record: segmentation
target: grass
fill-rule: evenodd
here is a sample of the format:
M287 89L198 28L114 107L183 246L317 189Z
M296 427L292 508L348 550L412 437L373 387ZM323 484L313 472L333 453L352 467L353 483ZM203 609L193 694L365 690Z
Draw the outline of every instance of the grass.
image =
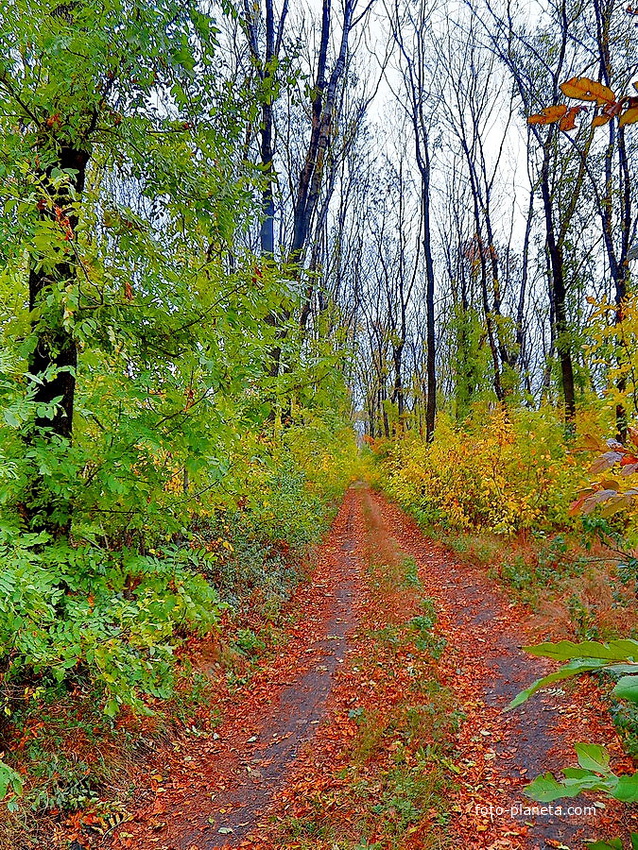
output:
M385 775L385 785L380 802L372 807L372 812L383 817L386 831L391 839L400 840L410 828L421 821L428 810L435 806L440 810L434 822L443 827L447 820L447 813L444 807L445 800L444 795L448 784L444 769L441 765L434 763L430 754L425 751L417 751L413 765L398 765Z
M285 634L286 616L278 609L277 618L265 617L261 597L256 597L255 605L225 624L223 642L209 638L193 639L190 648L179 652L178 675L173 696L168 700L156 700L151 705L154 713L151 717L137 716L124 709L116 719L108 718L100 711L100 695L77 690L71 694L61 686L24 705L18 712L3 721L3 735L9 763L20 768L25 780L23 796L13 802L13 811L4 806L0 812L0 850L28 849L54 845L48 842L60 823L72 821L92 832L107 826L113 817L126 817L126 808L147 755L176 734L200 736L214 730L222 718L212 705L221 685L230 690L248 680L262 659L276 652Z
M0 817L0 848L4 850L37 847L46 846L61 812L66 818L80 812L98 821L109 816L115 809L114 796L126 797L134 776L134 760L137 753L153 745L164 734L158 725L136 734L121 723L117 724L103 715L89 694L82 698L59 698L35 709L27 708L12 720L22 732L12 753L27 773L23 797L12 813L5 807Z
M623 746L628 755L635 759L638 759L638 706L630 703L613 700L611 705L610 712L613 720L623 739Z
M568 531L552 534L524 532L514 537L486 532L445 530L432 526L424 526L423 533L455 553L461 561L485 569L488 576L498 584L514 602L527 606L537 615L540 627L546 629L546 639L602 640L638 634L638 620L635 607L636 572L623 564L617 553L612 552L587 532Z

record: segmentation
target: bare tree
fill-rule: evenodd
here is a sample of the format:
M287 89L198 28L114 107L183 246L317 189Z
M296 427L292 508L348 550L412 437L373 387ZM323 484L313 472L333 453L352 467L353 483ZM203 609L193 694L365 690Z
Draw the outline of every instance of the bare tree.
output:
M413 4L402 4L401 0L396 0L393 7L386 6L393 39L399 55L398 69L401 74L401 91L396 93L398 102L403 104L412 130L412 140L416 164L420 178L420 193L423 255L425 276L427 377L426 418L426 439L432 440L435 426L437 382L436 378L435 301L435 274L433 253L432 202L432 183L433 131L432 112L437 100L433 80L437 72L435 55L429 50L434 5L425 0L420 0Z

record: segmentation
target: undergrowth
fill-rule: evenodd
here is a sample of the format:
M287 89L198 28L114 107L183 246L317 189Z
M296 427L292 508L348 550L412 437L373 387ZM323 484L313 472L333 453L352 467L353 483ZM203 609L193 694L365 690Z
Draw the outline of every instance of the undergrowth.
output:
M231 689L247 681L259 658L275 651L282 638L281 606L308 570L305 556L329 526L352 472L352 440L331 451L324 432L317 444L291 427L283 447L262 451L261 474L235 484L236 496L219 501L213 509L200 509L180 532L136 548L121 541L40 545L38 540L4 538L3 574L0 578L0 632L5 650L0 669L0 747L13 789L0 816L0 849L36 846L71 819L84 824L104 821L103 815L128 797L137 777L135 767L147 752L176 734L197 735L211 731L220 720L209 707L221 685Z
M553 410L529 411L498 408L467 420L462 426L456 425L444 413L439 416L433 441L427 444L418 434L408 433L393 441L379 441L370 445L378 462L372 474L374 482L414 515L421 524L438 526L451 531L488 531L498 534L510 535L522 530L556 531L572 525L567 510L574 494L583 481L583 473L565 442L564 429Z
M487 576L498 583L512 601L532 609L532 624L540 640L609 640L620 637L638 637L638 622L635 603L638 586L638 526L636 510L608 516L596 511L583 516L571 515L568 508L587 479L587 468L592 459L591 445L604 445L595 412L579 411L574 434L568 439L553 410L507 411L496 409L489 414L468 419L462 426L455 425L444 415L440 416L433 442L427 445L417 434L403 435L392 441L370 442L370 479L415 518L424 532L464 561L485 571ZM631 754L638 752L638 717L625 706L612 703L612 714ZM615 486L611 479L605 486Z

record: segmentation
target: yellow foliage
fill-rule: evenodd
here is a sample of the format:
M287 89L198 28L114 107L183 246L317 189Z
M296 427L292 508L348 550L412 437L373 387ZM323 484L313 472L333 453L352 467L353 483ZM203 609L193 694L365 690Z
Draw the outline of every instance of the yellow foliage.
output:
M445 414L439 417L434 440L429 446L420 438L411 435L386 448L386 457L381 462L382 486L396 499L424 522L437 522L459 529L487 530L497 533L512 534L522 529L549 530L569 524L568 507L574 493L585 479L582 466L565 447L564 430L554 410L506 412L499 408L460 429Z
M625 409L628 422L634 421L638 416L638 296L632 295L624 300L620 308L612 303L594 303L594 309L591 316L592 334L593 341L587 352L588 358L592 364L599 364L604 372L606 382L604 401L609 421L612 422L618 405ZM608 437L614 433L611 428Z

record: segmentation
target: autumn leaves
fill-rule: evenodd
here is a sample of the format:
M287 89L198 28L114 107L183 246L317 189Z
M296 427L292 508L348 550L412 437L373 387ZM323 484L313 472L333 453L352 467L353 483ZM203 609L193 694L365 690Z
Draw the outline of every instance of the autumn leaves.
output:
M619 127L638 122L638 96L625 96L618 99L612 90L601 83L585 77L575 77L560 85L561 90L566 97L592 103L601 108L595 115L592 122L593 127L604 126L615 116L619 116ZM558 123L561 130L567 132L576 128L576 115L588 108L584 106L569 106L565 104L555 104L528 118L528 123L544 125ZM638 92L638 82L633 82L634 87Z

